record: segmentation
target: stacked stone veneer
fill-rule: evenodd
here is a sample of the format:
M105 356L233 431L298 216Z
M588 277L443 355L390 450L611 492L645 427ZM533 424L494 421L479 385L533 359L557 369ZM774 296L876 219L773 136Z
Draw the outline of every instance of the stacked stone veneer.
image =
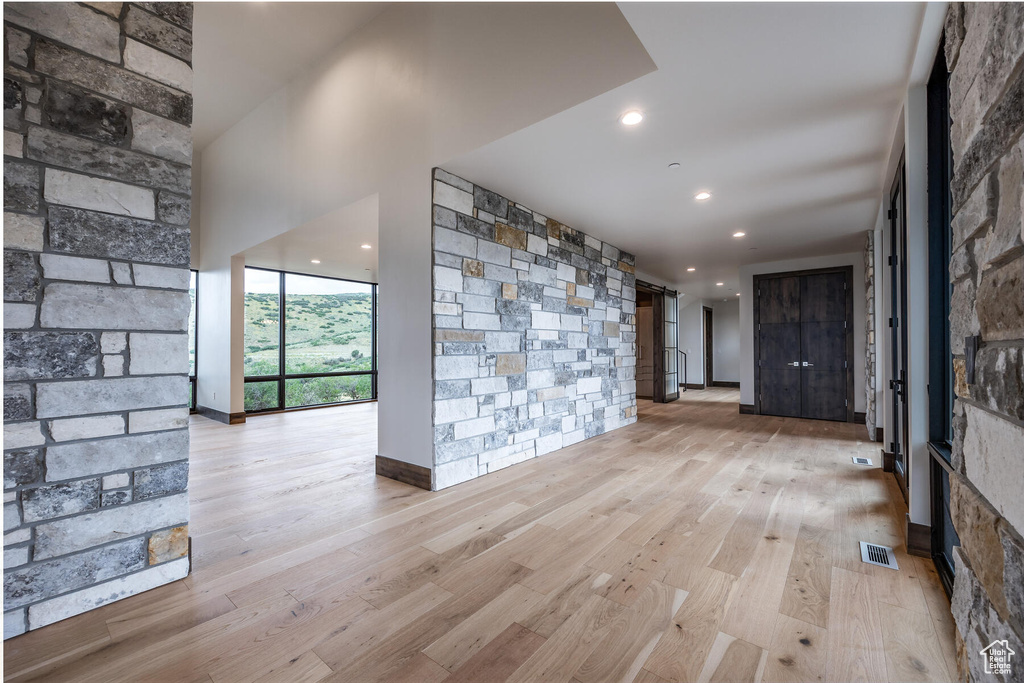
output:
M7 638L187 575L188 518L187 344L191 138L191 3L102 3L5 3L4 162L4 634Z
M636 421L635 376L635 257L467 181L437 169L433 182L434 430L434 489L441 489L596 436Z
M953 290L950 321L956 392L952 473L950 477L952 518L962 544L955 552L953 610L958 632L958 656L961 678L974 681L1019 681L1024 673L1024 528L1024 258L1022 211L1024 176L1024 14L1023 4L954 3L950 6L945 28L947 64L951 71L951 135L954 158L953 197L953 249L950 267ZM1006 640L1015 654L1010 675L986 675L980 650L996 640ZM965 336L981 336L973 380L969 382L965 353Z
M875 293L875 240L873 231L868 231L865 242L864 257L865 289L866 302L865 309L866 316L865 323L865 387L866 424L870 441L876 441L876 368Z

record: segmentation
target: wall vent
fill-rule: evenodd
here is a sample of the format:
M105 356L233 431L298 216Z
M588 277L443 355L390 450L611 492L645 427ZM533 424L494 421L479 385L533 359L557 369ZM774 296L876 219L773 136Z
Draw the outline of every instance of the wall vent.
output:
M858 465L871 466L873 465L873 461L871 459L859 456L853 456L852 459L853 463Z
M866 563L898 570L898 565L892 548L869 543L860 541L862 561Z

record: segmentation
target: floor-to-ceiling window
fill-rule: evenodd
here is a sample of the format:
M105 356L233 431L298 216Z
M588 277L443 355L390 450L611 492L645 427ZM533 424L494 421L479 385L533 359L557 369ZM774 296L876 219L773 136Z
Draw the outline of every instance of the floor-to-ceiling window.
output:
M952 155L950 143L949 90L949 74L946 67L944 48L940 46L928 85L929 263L929 381L928 389L929 449L931 455L932 555L947 592L951 592L954 567L951 549L960 542L951 520L949 478L951 462L952 420L955 396L954 389L953 356L951 352L949 319L951 298L951 289L949 268L952 243L950 182L952 174Z
M190 299L190 312L188 326L189 348L189 404L190 412L196 412L196 360L197 338L197 270L191 270L189 291Z
M376 284L247 267L245 271L245 346L244 365L245 381L244 404L246 413L325 405L376 398Z

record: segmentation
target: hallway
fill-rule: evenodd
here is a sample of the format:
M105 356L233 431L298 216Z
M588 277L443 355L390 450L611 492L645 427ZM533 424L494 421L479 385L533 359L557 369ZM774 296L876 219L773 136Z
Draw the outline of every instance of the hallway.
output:
M191 524L195 567L190 577L24 635L5 644L6 680L91 681L536 681L946 681L955 675L952 616L931 562L905 554L900 531L906 511L892 477L879 469L879 453L861 425L739 415L735 389L688 391L670 405L641 401L638 423L442 492L430 493L373 475L376 446L376 403L260 417L234 428L200 418L192 418ZM859 539L895 547L899 572L860 562ZM874 459L875 468L852 465L854 454Z

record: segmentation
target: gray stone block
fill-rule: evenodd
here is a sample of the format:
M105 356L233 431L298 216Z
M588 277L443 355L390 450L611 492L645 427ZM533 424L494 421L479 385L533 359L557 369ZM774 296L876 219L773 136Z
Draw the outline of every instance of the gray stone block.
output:
M31 386L27 384L19 384L4 382L4 420L8 421L33 419L34 411Z
M134 473L134 497L136 501L186 490L188 480L188 461L138 470Z
M132 501L132 492L128 490L121 491L105 492L101 494L101 507L105 507L125 504Z
M39 384L36 388L36 411L39 418L60 417L173 406L184 405L188 380L182 376L158 376L153 377L100 379Z
M40 280L35 255L31 253L4 251L4 300L14 302L32 302L37 300Z
M192 56L192 37L191 32L140 9L134 5L130 5L124 20L124 28L126 35L163 50L187 62L191 62Z
M53 280L66 280L80 282L88 282L105 284L110 282L110 270L109 265L105 260L89 259L47 253L40 255L40 264L45 278Z
M189 166L192 158L192 136L190 127L137 109L132 116L132 148L156 156Z
M189 315L190 299L187 292L57 283L46 287L40 312L40 323L42 327L73 329L144 329L174 331L185 331Z
M157 201L157 220L174 225L180 225L189 226L191 217L191 201L189 197L171 193L166 191L161 191L158 196Z
M193 27L193 4L189 2L183 2L168 1L164 2L144 2L136 3L140 7L144 8L162 18L186 29L191 31Z
M508 200L495 193L475 185L472 189L474 200L474 207L492 214L496 219L503 220L506 218L508 211Z
M27 157L41 162L132 184L167 190L186 195L191 194L191 168L187 165L157 158L134 151L101 144L40 127L30 127L27 138Z
M96 334L88 332L9 332L4 334L4 381L31 379L46 379L92 377L96 374L99 345Z
M118 22L76 3L22 2L5 7L4 16L5 21L25 28L111 62L120 62L120 29Z
M4 580L4 599L6 607L18 607L33 603L50 596L71 591L145 568L147 556L144 538L130 540L70 556L48 561L5 573Z
M188 229L157 224L147 221L63 207L49 207L49 226L50 246L54 251L85 256L92 256L130 260L168 265L188 266L190 259L190 233Z
M9 489L42 481L44 472L42 451L38 449L25 449L4 452L4 488Z
M42 115L49 127L62 132L85 137L110 145L121 146L129 137L129 110L127 106L65 85L57 81L49 83L42 104Z
M39 210L41 183L41 171L39 166L17 161L4 160L3 183L4 205L5 211L11 210L35 213ZM5 86L5 108L7 95Z
M433 223L435 227L440 227L452 230L456 230L457 224L456 212L449 208L440 206L435 204L433 207Z
M439 400L470 397L470 381L468 380L447 380L435 381L434 386L434 391L435 399Z
M178 461L188 459L188 430L174 430L49 447L45 455L47 481L57 481L110 472L116 472Z
M457 219L456 229L461 232L493 242L495 229L494 225L479 220L463 213L458 213Z
M45 39L40 39L35 46L35 66L37 71L91 90L105 93L129 104L184 124L190 124L192 117L192 97L155 82L146 77L134 74L114 65L108 64L84 54L69 49ZM188 6L191 12L191 3L181 3Z
M32 522L51 519L93 510L99 507L100 480L98 478L57 484L28 489L22 492L22 505L25 522Z
M35 527L35 559L39 560L64 555L113 541L143 534L151 530L179 525L188 522L188 495L183 493L177 495L108 508L67 518L44 523Z

